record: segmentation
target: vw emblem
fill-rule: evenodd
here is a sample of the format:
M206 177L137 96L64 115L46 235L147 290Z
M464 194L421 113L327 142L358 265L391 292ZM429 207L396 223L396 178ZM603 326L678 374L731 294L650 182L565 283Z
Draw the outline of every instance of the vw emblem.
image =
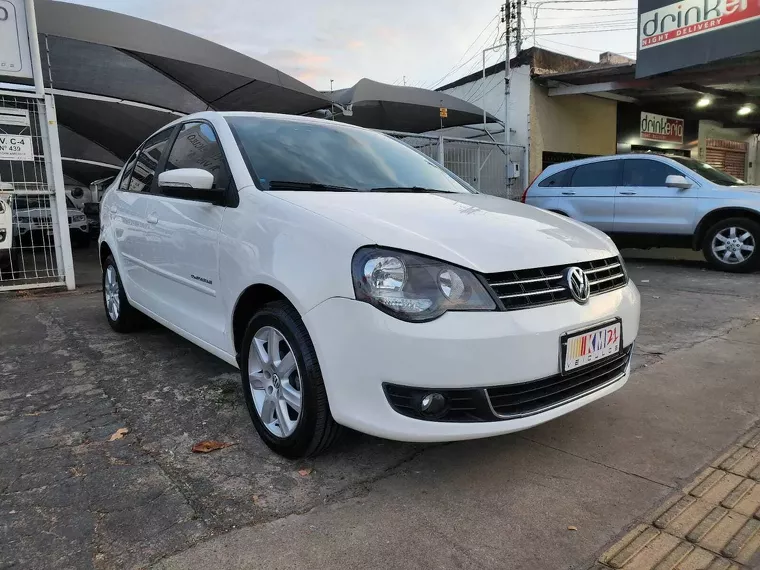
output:
M273 385L276 390L279 390L281 383L279 376L277 374L273 374L272 377Z
M578 267L571 267L567 269L566 268L564 276L565 286L569 289L574 300L580 304L584 304L588 301L590 294L590 286L588 278L584 271Z

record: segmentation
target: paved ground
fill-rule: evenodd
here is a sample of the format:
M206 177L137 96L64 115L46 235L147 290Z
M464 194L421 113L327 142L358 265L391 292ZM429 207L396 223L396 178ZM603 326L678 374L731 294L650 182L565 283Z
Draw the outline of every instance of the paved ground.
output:
M271 455L250 427L236 371L160 327L127 337L111 333L103 317L98 293L0 298L0 560L0 568L411 568L588 568L619 537L666 498L676 493L760 418L758 375L760 332L760 276L731 276L707 271L701 262L641 261L631 258L628 266L642 292L644 307L633 378L623 390L575 413L528 432L483 441L427 446L395 443L354 434L330 454L313 461L293 463ZM191 454L192 444L207 438L236 444L208 455ZM124 438L108 441L120 427L130 430Z

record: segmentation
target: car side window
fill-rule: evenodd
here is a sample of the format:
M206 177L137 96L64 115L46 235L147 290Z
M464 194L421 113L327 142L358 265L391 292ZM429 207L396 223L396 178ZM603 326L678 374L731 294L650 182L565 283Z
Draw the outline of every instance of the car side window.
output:
M223 151L213 128L205 122L189 122L183 124L177 136L165 166L166 171L182 168L200 168L212 173L214 177L214 187L219 188L228 188L231 178Z
M135 192L150 192L158 166L165 151L173 129L173 127L156 134L145 142L139 154L129 185L129 190Z
M127 191L129 188L130 181L135 165L137 157L137 151L127 162L121 179L119 183L118 189L122 191Z
M618 160L611 160L607 161L595 162L577 166L572 176L571 187L601 187L618 186L621 182L621 170L620 166L622 161Z
M645 159L631 159L623 161L623 185L627 186L650 187L664 187L668 175L683 175L678 170L664 163L658 161Z
M539 182L539 187L568 187L575 168L569 168L556 173Z

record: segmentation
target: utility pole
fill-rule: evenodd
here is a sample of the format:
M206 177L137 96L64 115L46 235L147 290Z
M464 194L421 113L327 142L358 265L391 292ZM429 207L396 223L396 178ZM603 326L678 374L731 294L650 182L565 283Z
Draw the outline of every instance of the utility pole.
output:
M516 54L519 54L522 48L522 32L521 28L522 18L521 11L522 13L522 6L525 0L516 0L516 12L515 16L516 22L516 36L515 40L516 50Z
M502 21L505 25L505 87L504 92L505 96L504 113L505 145L510 145L509 110L510 76L510 42L511 20L511 0L507 0L502 8ZM507 155L509 155L509 148L506 148Z

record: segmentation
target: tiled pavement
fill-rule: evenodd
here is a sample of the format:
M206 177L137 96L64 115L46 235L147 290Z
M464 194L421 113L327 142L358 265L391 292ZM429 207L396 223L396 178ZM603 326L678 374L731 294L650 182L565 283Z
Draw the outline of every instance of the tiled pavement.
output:
M760 568L760 429L755 429L746 435L680 492L671 498L649 518L651 522L636 527L602 555L595 569L648 570L735 570L749 568Z

